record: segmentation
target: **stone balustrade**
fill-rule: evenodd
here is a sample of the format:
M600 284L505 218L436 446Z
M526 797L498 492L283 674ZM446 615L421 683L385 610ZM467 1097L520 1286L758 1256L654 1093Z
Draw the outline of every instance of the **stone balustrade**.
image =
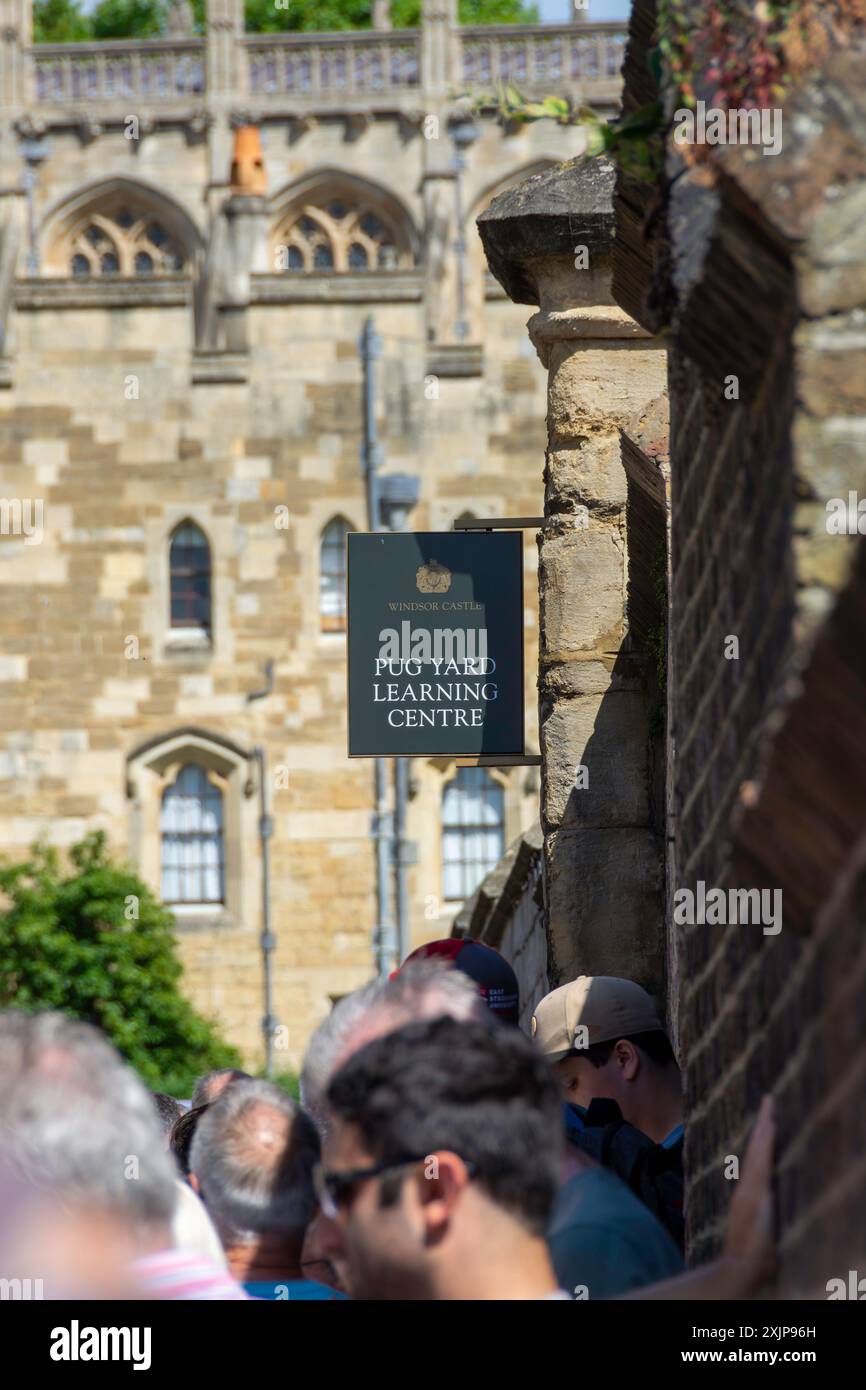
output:
M162 39L76 44L39 44L31 48L35 101L40 105L112 102L120 98L154 103L167 99L204 93L206 82L205 45L204 39Z
M399 100L424 93L423 27L414 30L341 32L328 34L238 34L231 37L238 50L236 94L266 107L283 104L286 98L305 107L376 106L383 97ZM518 25L458 27L453 30L453 55L446 78L453 95L493 93L507 83L531 95L553 94L577 96L583 101L608 104L616 100L625 39L624 25L610 24ZM208 39L193 37L69 44L38 44L22 50L22 60L30 69L31 104L41 108L89 108L134 101L144 108L204 94L208 91Z
M416 30L386 32L367 31L333 34L244 35L242 42L247 55L250 95L256 98L287 95L304 97L319 96L329 101L339 101L343 98L417 89L420 82L420 32Z
M626 35L624 25L614 24L584 24L463 27L460 31L463 83L470 90L489 90L501 84L514 84L521 92L570 93L578 84L589 99L592 95L592 84L618 82Z

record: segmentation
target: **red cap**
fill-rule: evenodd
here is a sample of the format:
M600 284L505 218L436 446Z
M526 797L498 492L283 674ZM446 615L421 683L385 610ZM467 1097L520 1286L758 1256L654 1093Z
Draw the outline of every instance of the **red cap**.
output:
M490 1011L503 1021L517 1026L519 1018L519 988L517 978L511 965L499 951L484 943L469 938L447 938L426 943L408 955L400 969L414 961L427 958L439 958L453 965L472 979Z

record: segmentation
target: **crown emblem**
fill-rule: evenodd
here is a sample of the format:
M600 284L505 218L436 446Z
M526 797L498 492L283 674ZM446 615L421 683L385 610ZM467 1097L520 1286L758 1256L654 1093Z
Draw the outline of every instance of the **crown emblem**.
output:
M419 567L416 573L416 585L418 590L423 593L444 593L450 588L452 577L451 571L445 566L434 559Z

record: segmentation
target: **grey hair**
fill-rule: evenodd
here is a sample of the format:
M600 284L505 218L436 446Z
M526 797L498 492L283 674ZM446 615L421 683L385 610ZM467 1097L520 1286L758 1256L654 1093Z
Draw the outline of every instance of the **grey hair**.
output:
M316 1208L312 1171L319 1157L319 1138L310 1117L283 1091L265 1080L235 1081L202 1115L195 1129L189 1165L198 1182L203 1200L225 1244L249 1241L260 1235L275 1233L301 1237ZM273 1127L263 1134L260 1129L263 1112L268 1113Z
M176 1175L149 1092L99 1031L89 1024L56 1012L31 1013L0 1011L0 1165L28 1187L75 1206L91 1206L119 1214L131 1227L169 1225L176 1200Z
M460 1021L474 1020L485 1023L492 1019L475 985L468 976L443 959L429 958L411 962L390 979L376 979L339 1001L311 1038L300 1077L302 1102L323 1136L327 1131L329 1122L326 1095L332 1077L349 1056L368 1042L392 1032L411 1022L447 1016Z

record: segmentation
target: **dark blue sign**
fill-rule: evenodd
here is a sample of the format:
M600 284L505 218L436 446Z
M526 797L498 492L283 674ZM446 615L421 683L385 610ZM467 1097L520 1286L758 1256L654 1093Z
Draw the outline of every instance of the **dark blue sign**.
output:
M518 756L524 752L524 697L522 535L517 532L348 534L348 691L349 756L501 755Z

